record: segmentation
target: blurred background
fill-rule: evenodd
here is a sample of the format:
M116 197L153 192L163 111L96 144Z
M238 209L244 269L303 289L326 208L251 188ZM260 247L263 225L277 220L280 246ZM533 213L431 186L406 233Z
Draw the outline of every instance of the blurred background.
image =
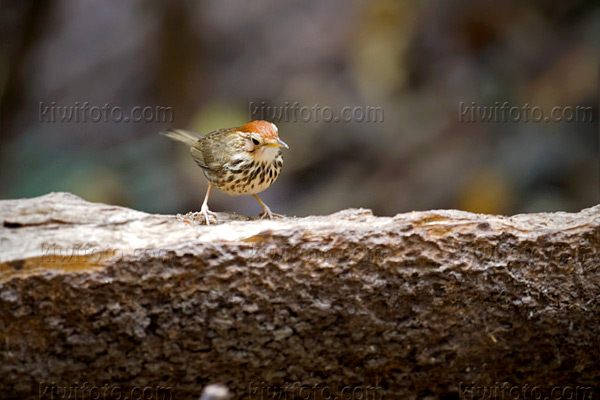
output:
M243 125L250 120L250 104L276 106L298 102L300 106L326 105L337 112L344 107L382 107L384 121L274 121L291 150L285 151L282 175L261 197L276 212L298 216L329 213L348 207L367 207L380 216L422 209L455 208L478 212L508 214L539 211L576 211L599 203L598 99L600 55L600 3L592 0L557 1L419 0L236 1L230 0L173 1L1 1L0 84L1 106L0 163L0 198L34 197L53 191L69 191L88 200L122 205L149 212L173 213L199 210L207 183L185 147L157 134L168 127L185 128L204 133L220 128ZM593 122L467 122L459 109L460 104L538 106L548 115L553 107L593 107ZM126 114L135 107L169 107L173 117L165 121L155 117L143 122L52 120L47 107L85 104L118 107ZM262 208L252 197L229 197L214 190L209 203L213 211L231 210L255 216Z

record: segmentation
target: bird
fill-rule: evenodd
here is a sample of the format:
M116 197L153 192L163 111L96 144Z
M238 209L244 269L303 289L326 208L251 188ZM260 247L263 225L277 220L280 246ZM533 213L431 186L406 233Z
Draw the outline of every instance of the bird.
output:
M211 216L217 220L217 215L208 209L208 200L213 186L230 196L245 195L253 195L263 208L260 217L272 219L281 215L273 213L270 209L257 195L273 184L278 177L283 164L282 148L290 149L288 145L279 138L278 129L274 123L262 120L256 120L239 127L219 129L205 135L201 135L191 131L176 129L169 129L159 133L172 139L183 143L189 146L192 158L202 170L208 181L208 186L204 201L201 207L200 214L209 226Z

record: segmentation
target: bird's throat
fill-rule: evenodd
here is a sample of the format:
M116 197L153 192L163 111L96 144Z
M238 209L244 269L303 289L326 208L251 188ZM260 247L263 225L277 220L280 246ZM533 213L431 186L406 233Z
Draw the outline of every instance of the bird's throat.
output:
M265 146L257 150L254 160L258 162L271 162L276 159L279 154L281 153L281 149L278 147Z

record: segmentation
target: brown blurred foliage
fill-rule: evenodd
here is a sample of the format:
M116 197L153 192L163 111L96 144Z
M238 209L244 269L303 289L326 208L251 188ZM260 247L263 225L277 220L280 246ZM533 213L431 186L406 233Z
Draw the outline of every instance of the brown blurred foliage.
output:
M458 208L479 212L502 213L580 209L599 202L599 179L597 122L525 123L460 122L458 103L536 105L548 113L555 106L592 106L597 120L600 31L600 8L594 0L557 1L419 0L243 1L224 0L184 1L67 1L3 1L0 53L1 131L0 142L0 198L28 197L65 189L89 200L126 205L147 211L172 213L198 209L207 184L185 149L156 134L165 127L179 127L205 132L248 122L250 102L277 106L295 102L308 106L318 104L338 110L345 106L376 106L384 109L384 122L277 122L283 139L290 145L280 179L263 196L274 211L295 215L327 213L347 207L367 207L384 216L415 209ZM66 106L86 102L98 106L108 104L128 110L136 106L169 106L175 111L173 123L78 122L54 123L40 121L40 102ZM231 198L215 192L210 209L256 214L260 208L251 198Z

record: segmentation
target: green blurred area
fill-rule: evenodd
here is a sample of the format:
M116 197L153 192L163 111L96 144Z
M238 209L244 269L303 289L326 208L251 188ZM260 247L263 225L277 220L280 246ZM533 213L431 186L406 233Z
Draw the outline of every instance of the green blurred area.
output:
M225 0L144 2L140 0L124 2L28 1L3 3L0 55L1 126L0 143L0 198L34 197L53 191L69 191L90 200L123 205L150 212L173 213L199 209L207 185L185 147L158 135L163 128L185 128L204 133L249 122L251 104L319 106L340 110L344 107L382 107L385 120L378 122L275 121L290 150L285 152L282 176L262 196L275 212L296 215L330 213L346 207L366 207L381 215L431 208L456 208L477 212L509 214L534 211L577 210L598 203L600 187L597 120L600 53L600 7L597 1L415 1L301 1L284 3L271 0L248 2ZM460 122L459 103L533 105L548 113L554 107L592 107L594 122ZM128 111L135 107L162 106L172 108L174 121L118 122L50 122L40 117L40 104L68 106L85 103L100 107L106 104ZM261 207L252 199L213 192L210 209L257 214Z

